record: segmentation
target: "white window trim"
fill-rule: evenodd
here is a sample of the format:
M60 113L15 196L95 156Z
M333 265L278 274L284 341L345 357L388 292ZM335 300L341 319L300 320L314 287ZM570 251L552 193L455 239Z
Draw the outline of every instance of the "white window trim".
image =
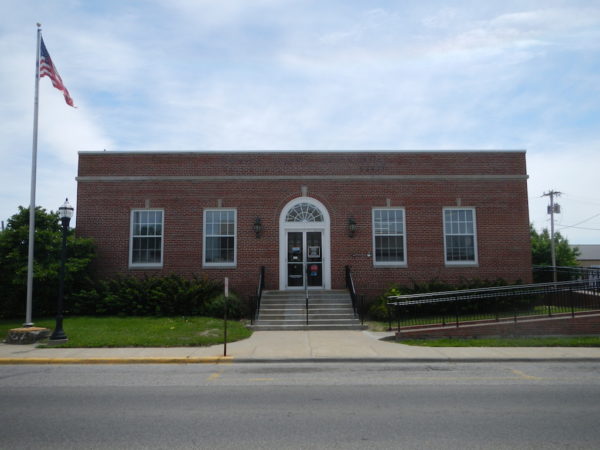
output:
M408 262L407 235L406 228L406 211L404 207L372 207L372 237L373 259L373 267L408 267ZM378 262L376 259L376 245L375 222L375 210L401 210L403 214L402 233L403 241L404 257L403 261L399 261L395 262L391 261L386 261Z
M471 267L478 266L478 248L477 225L476 208L472 207L443 207L442 222L444 241L444 246L443 250L444 254L444 261L446 266L459 267ZM474 260L470 261L447 261L447 245L446 222L446 217L445 212L450 210L470 210L473 214L473 230L474 252Z
M164 209L158 208L137 208L130 211L130 226L129 249L129 256L128 265L130 269L163 268L164 256L164 248L165 230L164 225L165 213ZM135 212L149 212L152 211L159 211L162 213L161 218L161 259L160 263L135 263L132 261L133 257L133 242L134 216Z
M237 208L206 208L203 212L202 235L202 267L209 268L233 268L237 267L237 250L238 244L237 227L238 223L237 218ZM233 236L234 240L234 261L230 263L210 263L206 262L206 238L208 237L206 231L206 217L208 212L212 212L214 211L233 211L234 217L234 232Z

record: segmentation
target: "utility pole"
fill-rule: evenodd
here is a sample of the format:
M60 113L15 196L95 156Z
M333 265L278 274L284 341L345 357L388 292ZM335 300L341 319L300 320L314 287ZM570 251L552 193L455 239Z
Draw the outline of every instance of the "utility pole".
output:
M550 199L550 204L548 207L548 213L551 217L551 254L553 270L553 280L556 284L557 280L556 257L555 250L554 227L554 213L560 213L560 205L554 203L554 196L559 197L561 194L561 192L551 190L548 192L543 194L543 196L548 196Z

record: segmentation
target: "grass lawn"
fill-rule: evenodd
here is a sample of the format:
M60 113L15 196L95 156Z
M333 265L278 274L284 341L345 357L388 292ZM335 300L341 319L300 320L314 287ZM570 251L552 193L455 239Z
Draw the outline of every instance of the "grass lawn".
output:
M452 338L430 339L414 339L398 340L397 342L402 344L418 346L441 347L600 347L600 336L569 336L567 337L534 337L480 338Z
M60 347L163 347L186 346L206 346L223 343L223 320L203 317L65 317L63 327L69 341ZM241 323L236 321L228 321L227 341L232 342L247 338L253 333ZM0 339L4 339L9 329L21 327L23 322L15 320L0 320ZM54 329L55 319L41 319L34 321L36 326Z

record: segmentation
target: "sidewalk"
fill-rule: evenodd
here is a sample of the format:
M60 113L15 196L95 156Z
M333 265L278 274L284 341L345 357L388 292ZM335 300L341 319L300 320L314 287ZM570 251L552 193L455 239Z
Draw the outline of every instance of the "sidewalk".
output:
M257 331L250 338L227 345L227 356L223 357L223 345L204 347L134 348L38 348L34 345L16 345L0 344L0 364L117 364L140 363L205 363L244 362L488 362L505 361L524 362L545 361L600 362L600 348L496 348L486 347L440 348L411 346L380 340L394 334L364 331Z

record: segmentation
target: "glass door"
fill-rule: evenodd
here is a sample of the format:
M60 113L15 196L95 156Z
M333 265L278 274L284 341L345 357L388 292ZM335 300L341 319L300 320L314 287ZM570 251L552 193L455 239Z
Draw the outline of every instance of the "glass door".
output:
M307 278L308 287L323 287L322 254L322 232L306 232L306 242L307 266L306 270Z
M322 232L318 231L314 232L300 231L287 233L287 286L292 287L303 288L305 284L309 287L323 287Z
M287 277L288 281L287 283L288 287L304 287L304 255L303 232L288 232L287 245L288 250L287 267Z

